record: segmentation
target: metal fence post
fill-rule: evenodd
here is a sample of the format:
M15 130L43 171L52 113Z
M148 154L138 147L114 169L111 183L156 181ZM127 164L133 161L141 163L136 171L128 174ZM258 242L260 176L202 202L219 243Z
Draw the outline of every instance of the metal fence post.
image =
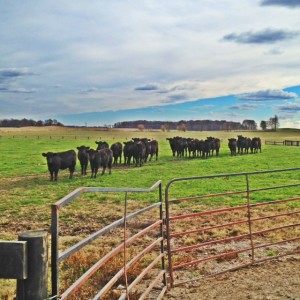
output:
M26 232L19 234L19 241L27 241L28 265L28 275L27 279L21 280L17 280L17 300L40 300L48 298L48 247L47 232L42 230L34 230Z

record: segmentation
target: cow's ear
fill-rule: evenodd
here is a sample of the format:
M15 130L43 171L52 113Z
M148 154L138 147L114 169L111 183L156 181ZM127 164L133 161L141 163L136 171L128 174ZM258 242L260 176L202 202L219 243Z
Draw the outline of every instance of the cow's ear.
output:
M75 147L79 150L80 150L80 147Z
M99 142L97 141L94 142L97 144L99 144Z
M42 156L47 157L47 154L46 153L42 153Z
M87 150L91 149L89 148L91 147L86 147Z

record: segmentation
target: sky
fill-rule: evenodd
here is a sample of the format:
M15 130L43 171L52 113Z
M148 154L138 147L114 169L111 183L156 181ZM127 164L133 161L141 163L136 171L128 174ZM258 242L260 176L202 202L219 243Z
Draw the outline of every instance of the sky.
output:
M174 121L185 120L224 120L241 122L246 119L254 119L259 125L261 120L267 120L275 115L279 118L280 127L300 127L300 0L203 0L199 1L185 0L88 0L66 0L20 1L0 0L0 119L23 118L38 120L56 119L66 125L91 126L112 125L117 122L136 120Z

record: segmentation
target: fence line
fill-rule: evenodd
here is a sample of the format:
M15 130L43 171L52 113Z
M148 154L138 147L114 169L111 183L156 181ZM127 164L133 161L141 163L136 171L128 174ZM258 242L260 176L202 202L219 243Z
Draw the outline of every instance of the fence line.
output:
M198 280L268 260L300 252L298 245L300 238L299 233L300 223L298 222L300 202L299 191L300 182L289 184L284 176L283 179L286 184L281 184L277 186L250 189L250 179L251 175L268 176L272 173L277 176L285 174L289 172L294 173L299 172L300 168L256 172L229 174L173 179L167 184L165 193L166 203L166 229L170 282L172 287ZM225 178L229 180L235 177L241 185L244 177L245 190L232 191L191 197L169 198L171 188L176 183L187 181L204 185L204 180L215 180ZM214 209L200 209L200 212L188 212L185 205L184 213L172 215L170 204L192 201L198 205L205 205L200 201L208 199L224 199L225 207ZM201 275L188 280L184 278L176 283L174 273L193 265ZM294 189L295 197L280 199L278 189ZM269 193L274 190L274 201L258 200L259 192L265 191ZM240 202L246 202L242 205L226 205L229 197L240 197ZM285 251L277 247L290 243L290 249ZM274 207L280 207L280 212L274 214ZM178 257L185 258L183 262L178 261ZM176 261L172 258L176 252ZM185 229L178 231L178 227ZM176 226L177 222L183 222ZM194 224L195 229L191 229Z
M277 141L265 140L265 145L284 145L284 141Z
M265 143L267 145L276 145L293 146L300 146L300 141L287 140L281 141L276 141L266 140Z

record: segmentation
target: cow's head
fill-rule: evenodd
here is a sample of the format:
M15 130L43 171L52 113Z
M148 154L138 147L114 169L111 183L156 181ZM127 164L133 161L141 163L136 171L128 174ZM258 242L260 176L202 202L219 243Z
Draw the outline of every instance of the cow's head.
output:
M42 156L46 157L48 163L52 163L54 158L56 157L56 153L50 152L46 152L48 153L42 153Z
M90 148L91 147L81 146L76 148L81 152L87 152Z

